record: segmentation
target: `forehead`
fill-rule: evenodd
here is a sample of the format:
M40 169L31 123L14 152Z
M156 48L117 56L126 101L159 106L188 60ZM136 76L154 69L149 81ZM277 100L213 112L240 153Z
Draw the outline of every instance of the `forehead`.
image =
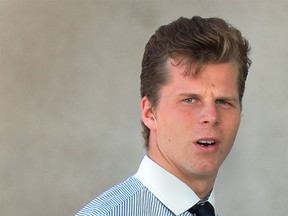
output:
M171 72L177 70L183 77L190 76L194 77L195 79L198 75L199 77L205 69L210 66L221 65L229 65L233 66L233 70L231 70L231 76L236 71L238 77L240 72L239 63L238 65L235 61L223 62L215 62L210 63L194 62L190 61L188 58L180 57L176 57L174 58L169 58L166 64L167 73L168 79L170 75L171 77Z
M203 66L200 71L196 74L193 70L195 70L194 65L191 66L191 68L187 68L187 64L183 64L181 63L176 65L172 62L168 67L167 77L167 81L166 85L163 85L161 91L171 90L171 94L181 91L196 91L197 88L199 90L205 88L207 91L207 87L210 86L216 87L219 91L229 92L232 94L238 94L238 76L239 72L238 68L235 64L231 63L208 64Z
M192 57L187 57L179 55L177 56L169 57L166 63L167 63L167 66L171 65L172 66L182 66L187 68L186 72L196 74L200 72L202 68L208 65L225 64L225 63L229 64L231 63L235 65L240 71L240 65L239 60L238 62L236 58L233 58L221 61L205 59L205 57L201 60L195 59Z

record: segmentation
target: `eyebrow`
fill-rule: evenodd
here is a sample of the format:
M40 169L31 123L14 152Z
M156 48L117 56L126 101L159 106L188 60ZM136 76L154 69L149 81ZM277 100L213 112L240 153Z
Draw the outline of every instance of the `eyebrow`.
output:
M236 97L224 96L219 96L221 97L217 97L216 100L222 100L231 102L240 103L239 99L235 98ZM180 92L179 97L193 98L193 97L197 98L201 98L201 95L196 93L181 93Z
M239 99L232 97L220 97L215 100L222 100L233 103L237 103L240 104L240 103Z
M200 94L192 93L182 93L178 94L180 97L200 97Z

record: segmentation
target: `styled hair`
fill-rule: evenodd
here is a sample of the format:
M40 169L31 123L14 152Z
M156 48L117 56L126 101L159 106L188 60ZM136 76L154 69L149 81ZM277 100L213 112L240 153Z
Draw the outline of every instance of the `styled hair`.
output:
M140 77L141 81L141 97L146 96L151 104L152 109L156 107L159 99L159 92L162 86L168 83L169 79L167 68L167 62L172 58L178 58L185 59L185 64L187 61L187 68L184 75L192 74L197 75L205 65L217 63L226 63L231 62L236 63L239 69L238 84L239 100L242 108L242 98L244 93L246 80L251 62L248 56L250 51L250 47L248 42L242 35L240 31L225 21L219 18L203 18L195 16L190 19L181 17L169 24L161 26L150 38L146 45L142 61L142 69ZM145 141L146 149L149 145L150 129L141 121L143 129L142 133ZM191 70L193 65L193 71Z

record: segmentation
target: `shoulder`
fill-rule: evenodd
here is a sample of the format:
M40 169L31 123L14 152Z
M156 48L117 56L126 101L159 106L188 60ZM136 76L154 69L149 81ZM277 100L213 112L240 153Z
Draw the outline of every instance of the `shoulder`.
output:
M120 208L124 205L130 202L128 201L131 200L137 200L138 193L139 194L141 194L141 191L145 191L145 188L143 184L136 178L132 176L125 181L111 188L100 195L93 200L75 215L78 216L91 216L98 215L96 216L105 215L114 215L110 213L116 210L114 209Z

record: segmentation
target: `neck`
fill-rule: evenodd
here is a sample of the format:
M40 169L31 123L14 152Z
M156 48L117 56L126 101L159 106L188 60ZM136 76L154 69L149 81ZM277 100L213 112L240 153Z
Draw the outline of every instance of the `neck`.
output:
M203 177L204 178L198 177L194 178L190 177L189 179L185 180L183 180L194 192L200 199L205 199L210 194L213 189L214 184L215 180L215 178L211 180L211 179Z
M199 175L192 173L186 174L186 175L180 170L168 161L163 157L159 157L158 153L160 153L158 151L148 150L147 154L152 160L182 181L190 187L193 191L200 199L204 199L212 190L216 179L217 173L213 175Z

